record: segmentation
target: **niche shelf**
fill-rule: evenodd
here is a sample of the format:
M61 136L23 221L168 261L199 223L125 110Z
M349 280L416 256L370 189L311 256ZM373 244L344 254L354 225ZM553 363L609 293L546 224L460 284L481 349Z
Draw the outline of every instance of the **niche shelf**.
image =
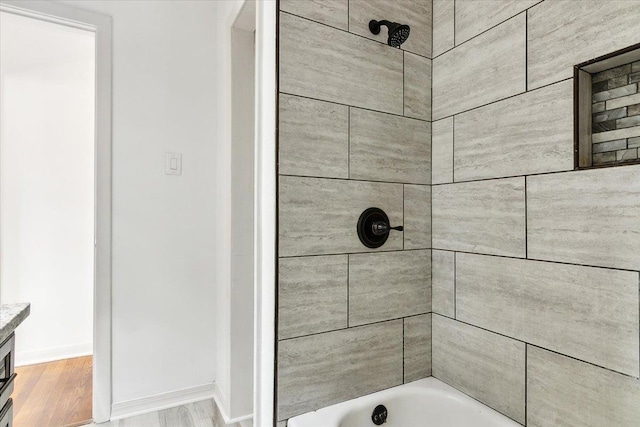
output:
M622 50L574 66L575 169L615 166L640 163L640 43Z

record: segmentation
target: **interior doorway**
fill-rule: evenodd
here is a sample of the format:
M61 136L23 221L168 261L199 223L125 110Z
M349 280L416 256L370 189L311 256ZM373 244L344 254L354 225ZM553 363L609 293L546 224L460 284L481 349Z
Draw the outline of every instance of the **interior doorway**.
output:
M0 300L5 303L31 302L32 314L25 322L16 341L16 363L18 376L28 377L31 381L16 381L15 411L15 427L26 426L59 427L90 421L92 392L91 369L93 349L93 305L95 220L95 32L0 11L0 74L2 81L1 99L0 142ZM27 373L40 371L37 377Z
M31 314L17 334L15 356L17 376L14 393L14 426L80 426L88 421L105 422L111 416L111 17L51 2L24 2L0 0L0 84L0 299L2 303L31 302Z

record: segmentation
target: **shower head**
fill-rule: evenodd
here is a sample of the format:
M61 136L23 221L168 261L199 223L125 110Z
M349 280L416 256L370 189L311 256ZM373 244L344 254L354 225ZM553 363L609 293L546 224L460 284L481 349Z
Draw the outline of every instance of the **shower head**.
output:
M369 23L369 28L372 33L378 35L380 31L381 26L387 26L388 30L388 40L387 42L389 46L395 47L399 48L401 44L405 42L408 38L410 33L410 26L389 21L385 20L377 21L372 19Z

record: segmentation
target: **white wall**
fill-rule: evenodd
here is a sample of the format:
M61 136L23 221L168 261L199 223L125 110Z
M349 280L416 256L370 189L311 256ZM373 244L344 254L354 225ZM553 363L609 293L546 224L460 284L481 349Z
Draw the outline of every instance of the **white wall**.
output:
M255 103L254 86L255 49L254 39L255 17L255 3L248 3L241 12L253 27L248 29L234 28L231 35L232 49L232 108L231 173L231 258L230 327L230 414L231 418L244 416L252 413L253 401L253 329L254 311L253 298L254 276L254 235L253 231L254 209L254 107Z
M226 63L221 39L224 31L223 21L234 1L64 1L63 3L113 16L113 405L210 383L216 378L216 302L218 242L225 230L221 228L220 207L226 202L217 191L219 153L228 137L225 98ZM164 175L164 153L169 151L183 153L183 171L181 176Z
M2 302L7 303L32 302L31 314L21 327L16 342L16 364L23 365L92 353L93 314L94 164L94 33L87 32L0 12L1 135L0 140L0 265Z

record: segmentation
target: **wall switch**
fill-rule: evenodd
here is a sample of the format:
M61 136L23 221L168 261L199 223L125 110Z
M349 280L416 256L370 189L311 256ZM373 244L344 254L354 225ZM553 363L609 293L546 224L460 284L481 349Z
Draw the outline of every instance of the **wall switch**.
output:
M181 175L182 167L182 155L179 153L166 153L165 166L165 174L170 175Z

